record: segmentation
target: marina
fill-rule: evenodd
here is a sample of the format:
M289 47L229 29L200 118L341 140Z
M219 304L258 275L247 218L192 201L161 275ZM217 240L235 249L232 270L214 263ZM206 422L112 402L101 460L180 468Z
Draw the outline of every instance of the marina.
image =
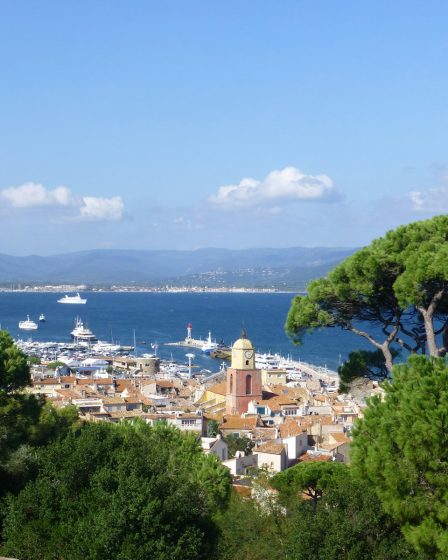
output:
M74 329L76 319L78 315L104 347L135 347L135 354L156 353L163 360L170 361L172 354L174 362L186 363L185 353L192 352L196 356L194 362L201 369L216 371L216 358L218 363L229 357L229 347L238 336L243 322L256 347L257 354L278 354L291 359L336 371L338 366L354 348L363 347L362 341L346 332L331 329L306 336L303 346L295 346L284 333L284 323L290 302L290 294L205 294L107 293L89 293L88 303L81 308L69 305L59 305L53 293L2 293L0 295L0 325L15 338L30 339L34 342L45 342L52 341L65 344L73 342L70 334ZM47 321L38 323L39 329L32 331L24 331L18 328L18 323L29 315L35 322L43 311ZM201 351L210 330L212 341L225 344L209 354ZM193 326L190 343L184 343L187 335L186 327L190 321Z

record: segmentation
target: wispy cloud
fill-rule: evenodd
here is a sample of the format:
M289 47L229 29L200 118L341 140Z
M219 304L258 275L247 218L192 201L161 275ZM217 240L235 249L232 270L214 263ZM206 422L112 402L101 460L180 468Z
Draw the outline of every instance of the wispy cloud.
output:
M119 221L123 219L124 213L124 204L120 195L108 198L89 196L76 196L67 186L59 186L52 190L45 188L41 183L28 182L19 186L14 186L0 190L0 200L10 207L20 209L30 209L54 207L65 208L65 219L73 220L106 221Z
M435 214L448 213L448 186L441 186L439 187L416 191L409 193L409 202L410 200L412 210L417 213L426 214Z
M277 206L283 202L294 201L333 201L339 198L339 194L334 186L332 179L328 175L322 174L313 176L304 173L296 167L287 167L283 169L271 171L262 181L252 178L244 178L237 184L220 186L216 194L209 197L209 201L212 205L225 209L259 206L265 204L275 203Z

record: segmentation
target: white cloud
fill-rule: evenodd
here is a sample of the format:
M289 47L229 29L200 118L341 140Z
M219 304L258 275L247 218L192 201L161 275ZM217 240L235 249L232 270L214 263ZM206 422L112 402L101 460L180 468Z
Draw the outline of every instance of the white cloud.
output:
M441 187L432 188L425 190L409 192L409 199L411 203L411 207L414 212L420 213L439 214L448 212L448 186L439 186Z
M57 207L66 209L58 216L61 221L73 220L108 221L118 221L123 218L124 210L124 204L120 196L105 198L89 196L75 196L68 187L60 186L52 190L46 188L40 183L28 182L20 186L15 186L0 190L0 201L4 201L10 207L26 210L36 208L42 208Z
M11 206L19 208L27 208L49 206L68 206L74 203L74 198L69 188L61 185L53 190L48 190L40 183L29 182L17 187L10 187L0 191L0 197L7 201Z
M111 198L91 197L82 197L83 204L80 209L80 217L85 220L104 221L119 221L123 218L124 204L120 196L116 196Z
M218 192L208 199L211 204L226 209L256 206L268 203L278 203L297 200L304 201L327 201L336 199L338 195L331 178L327 175L307 175L295 167L288 167L270 172L262 181L252 178L245 178L235 185L227 185L219 187Z

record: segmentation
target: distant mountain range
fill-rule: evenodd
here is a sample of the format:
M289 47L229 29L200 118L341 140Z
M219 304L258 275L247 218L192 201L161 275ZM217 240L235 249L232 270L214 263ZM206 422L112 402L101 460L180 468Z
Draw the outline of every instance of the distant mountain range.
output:
M159 285L168 284L177 285L266 287L303 289L309 280L325 274L340 261L353 253L354 249L321 247L313 248L294 247L279 249L256 249L236 250L211 248L188 251L164 250L137 251L133 250L94 250L43 257L34 255L22 257L0 254L0 284L48 284L75 283L100 286L121 285Z

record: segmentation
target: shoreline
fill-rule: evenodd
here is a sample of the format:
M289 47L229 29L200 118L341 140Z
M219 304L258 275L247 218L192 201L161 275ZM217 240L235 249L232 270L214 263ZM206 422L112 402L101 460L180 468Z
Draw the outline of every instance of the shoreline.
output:
M191 287L129 287L123 286L117 287L103 288L67 285L68 286L56 286L52 287L48 286L42 287L32 286L19 289L5 288L0 287L0 293L65 293L76 292L103 293L227 293L280 294L300 294L304 292L293 290L282 290L274 288L239 288L235 287L223 288Z

